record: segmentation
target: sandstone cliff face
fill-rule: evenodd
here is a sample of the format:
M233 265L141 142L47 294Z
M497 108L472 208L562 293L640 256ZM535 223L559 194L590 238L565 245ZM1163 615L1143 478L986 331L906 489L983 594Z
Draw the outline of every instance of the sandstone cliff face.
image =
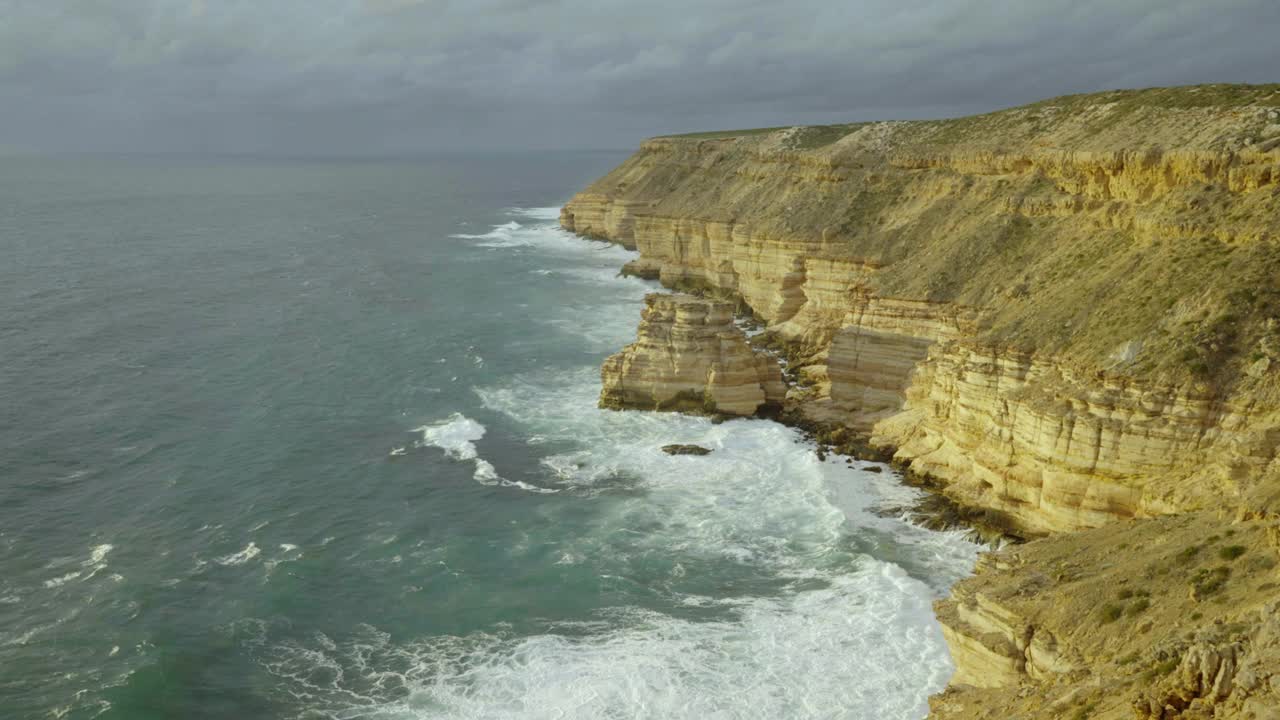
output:
M1050 536L990 557L936 609L958 669L947 692L934 699L932 718L1280 718L1280 626L1276 625L1280 502L1280 85L1171 88L1060 98L978 117L657 138L567 204L560 215L564 228L639 250L628 270L676 288L739 302L754 312L805 386L788 392L786 411L858 434L955 499L1023 537ZM726 354L709 340L672 340L675 324L656 313L652 332L606 365L603 405L701 406L710 391L708 367ZM731 362L748 393L725 405L744 415L780 396L745 359ZM705 360L676 367L682 351Z
M1280 717L1280 526L1266 521L1245 521L1226 526L1211 512L1117 523L1102 529L1056 536L984 556L974 576L955 587L950 598L938 603L937 613L958 669L948 691L932 699L932 717L940 720L990 718L1137 718L1144 720Z
M1108 376L1084 377L1051 361L1029 355L953 344L939 350L918 368L913 385L907 390L907 410L876 426L879 442L894 444L917 472L948 479L946 493L962 503L1007 513L1011 525L1033 535L1102 525L1114 519L1151 516L1203 507L1233 507L1268 512L1276 510L1264 495L1279 477L1276 454L1280 416L1274 405L1239 395L1227 398L1185 387L1167 386Z
M779 407L786 390L776 361L751 349L743 332L734 323L734 305L685 295L653 293L646 297L636 342L606 360L602 369L601 407L618 409L633 408L750 416L769 406Z
M1280 91L1271 86L1230 94L1226 106L1211 104L1225 89L1206 88L1066 98L990 115L950 121L880 123L723 136L654 138L624 164L567 203L560 218L565 228L637 248L642 256L628 268L672 286L741 299L786 347L793 368L814 385L802 413L861 431L962 503L1000 512L1012 531L1029 536L1097 526L1113 520L1222 506L1274 513L1280 477L1280 201Z

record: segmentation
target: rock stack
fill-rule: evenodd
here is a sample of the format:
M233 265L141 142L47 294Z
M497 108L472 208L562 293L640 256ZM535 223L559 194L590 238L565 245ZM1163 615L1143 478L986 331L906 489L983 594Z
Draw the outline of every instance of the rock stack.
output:
M616 409L631 408L739 416L757 415L780 407L786 391L776 360L751 348L744 333L734 324L734 304L681 294L648 294L636 341L605 361L602 370L601 407Z

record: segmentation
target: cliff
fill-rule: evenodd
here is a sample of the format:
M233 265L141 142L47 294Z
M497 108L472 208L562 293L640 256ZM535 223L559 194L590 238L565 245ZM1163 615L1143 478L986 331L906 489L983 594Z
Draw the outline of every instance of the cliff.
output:
M1280 86L1207 86L1065 98L977 117L656 139L565 205L563 227L639 249L630 271L657 277L667 286L738 299L768 326L815 391L803 412L816 419L856 427L915 471L933 478L958 502L1001 512L1012 531L1027 535L1094 527L1113 520L1224 506L1271 512L1276 508L1280 405Z
M634 408L745 416L753 415L768 407L780 408L785 391L778 362L751 349L743 332L734 323L734 305L686 295L648 294L636 342L606 360L602 368L601 408Z
M1280 716L1280 544L1280 524L1248 520L1225 527L1213 514L1197 514L1115 523L1108 527L1041 540L983 556L975 576L956 585L949 600L938 603L938 615L958 670L948 691L931 699L931 717L939 720L1073 718L1160 720L1172 718L1244 718L1263 720Z
M1146 543L1172 542L1184 522L1204 536L1257 533L1280 515L1280 85L1170 88L1065 97L975 117L658 137L568 203L560 216L564 228L639 250L626 271L658 279L668 287L740 304L769 328L762 341L780 351L803 386L788 393L787 414L862 438L958 503L997 521L1013 534L1035 539L1017 562L991 560L938 609L959 668L951 690L934 704L940 717L1057 717L1046 709L1058 690L1091 696L1123 675L1127 710L1109 699L1080 706L1086 717L1218 717L1279 716L1269 675L1249 674L1247 694L1223 686L1254 658L1274 658L1275 629L1261 621L1261 594L1223 615L1163 604L1152 589L1146 618L1165 618L1132 640L1133 648L1162 647L1141 674L1122 672L1102 647L1117 626L1101 628L1085 607L1046 616L1051 604L1100 604L1121 544L1149 568L1159 557ZM1233 582L1274 594L1273 571L1264 564L1230 566ZM1081 586L1072 587L1046 567L1079 552ZM1152 588L1189 592L1156 568ZM1042 573L1044 592L1018 593ZM1210 619L1249 630L1224 634Z

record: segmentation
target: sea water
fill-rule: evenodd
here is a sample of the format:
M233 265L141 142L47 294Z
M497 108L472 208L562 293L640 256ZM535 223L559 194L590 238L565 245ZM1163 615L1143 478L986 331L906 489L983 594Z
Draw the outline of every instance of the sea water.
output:
M7 159L0 163L0 348L0 718L867 718L921 718L953 669L930 604L970 570L978 549L959 533L931 532L883 509L910 504L915 491L838 454L821 459L797 431L766 420L712 421L672 414L597 410L600 362L633 339L644 295L656 285L616 274L634 253L558 230L556 205L623 157L610 153L559 153L361 161L135 158ZM691 442L713 450L707 456L668 456L660 447Z

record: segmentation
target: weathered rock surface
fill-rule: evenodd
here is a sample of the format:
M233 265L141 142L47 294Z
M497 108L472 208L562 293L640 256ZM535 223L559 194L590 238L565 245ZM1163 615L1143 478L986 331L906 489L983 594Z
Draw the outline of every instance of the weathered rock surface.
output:
M767 133L657 138L564 206L563 227L635 248L641 255L628 269L676 288L703 289L738 298L765 322L807 387L791 391L793 409L816 421L853 428L918 473L933 478L955 501L1000 514L1012 531L1026 536L1095 527L1117 520L1221 507L1244 513L1280 513L1280 147L1263 142L1280 97L1280 86L1205 86L1070 97L972 118L790 129Z
M1213 512L1116 523L1100 529L1059 535L985 555L974 576L956 585L950 598L937 603L937 614L958 669L947 691L931 700L932 717L940 720L1073 718L1167 720L1174 718L1280 718L1280 549L1270 541L1271 523L1256 520L1225 524Z
M672 444L666 445L661 448L664 453L671 455L687 455L702 456L710 454L712 450L704 447L692 444Z
M636 342L606 360L602 368L601 407L617 409L630 408L747 416L781 405L786 390L777 361L752 349L742 331L733 323L735 304L678 294L652 293L646 297Z
M625 271L674 288L737 299L768 327L762 341L784 354L801 385L786 393L786 416L878 454L887 453L955 504L957 514L1040 540L991 555L936 608L958 669L948 690L931 701L933 718L1259 718L1280 714L1280 342L1280 85L1173 88L1067 97L976 117L657 138L564 206L563 227L640 251ZM605 363L603 405L749 414L783 400L781 381L731 328L729 303L651 299L636 343Z

